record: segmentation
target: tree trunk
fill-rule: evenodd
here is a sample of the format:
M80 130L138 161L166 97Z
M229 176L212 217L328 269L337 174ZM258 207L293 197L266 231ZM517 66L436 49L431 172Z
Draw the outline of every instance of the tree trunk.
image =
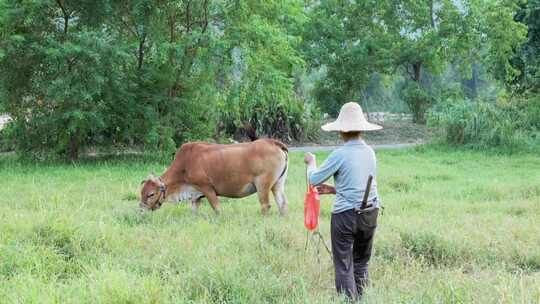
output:
M78 139L76 134L73 134L70 136L68 150L68 155L69 159L73 161L78 160L79 154L79 144Z
M472 66L472 70L471 89L471 95L472 99L476 99L478 94L478 88L477 90L478 82L478 65L475 63L473 63Z
M421 76L421 74L422 62L417 62L413 64L414 75L414 79L413 80L419 84Z
M430 15L431 27L434 28L435 28L434 14L434 10L433 5L434 5L433 0L429 0Z
M138 70L140 70L142 68L144 59L144 47L146 39L146 34L143 34L141 40L139 41L138 56Z
M64 26L63 30L64 34L64 39L65 37L65 36L68 32L69 22L70 13L67 12L64 1L60 0L57 0L56 2L61 10L64 21Z
M426 101L420 96L414 96L415 99L413 103L413 122L420 124L425 124L426 122L425 114L426 108ZM422 62L417 62L413 64L413 72L414 70L413 80L417 83L418 87L422 87L420 83L421 78Z

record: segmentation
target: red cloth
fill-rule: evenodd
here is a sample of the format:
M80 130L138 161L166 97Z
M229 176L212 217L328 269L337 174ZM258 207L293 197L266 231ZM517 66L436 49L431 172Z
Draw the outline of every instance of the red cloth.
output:
M306 191L304 206L304 224L306 228L311 231L315 230L318 225L319 216L320 212L320 197L318 192L316 188L310 185L307 192Z

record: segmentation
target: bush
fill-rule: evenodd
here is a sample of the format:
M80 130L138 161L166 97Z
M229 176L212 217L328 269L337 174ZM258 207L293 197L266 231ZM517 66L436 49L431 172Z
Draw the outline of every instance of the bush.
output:
M13 144L10 139L10 132L12 132L11 124L7 124L3 129L0 129L0 152L3 152L12 151L14 148Z
M523 147L531 143L534 138L535 128L531 115L535 115L517 103L505 102L494 103L482 102L473 102L466 100L448 100L429 114L429 120L430 124L441 128L443 132L443 138L447 143L457 145L466 145L476 148L497 147L514 148Z
M294 74L303 70L304 64L298 49L299 39L292 29L301 25L303 4L292 1L287 7L293 13L285 18L275 12L285 7L277 2L251 3L243 5L211 4L207 1L195 1L185 8L189 13L177 15L176 26L170 26L167 18L162 18L164 12L177 12L180 8L173 2L150 2L140 5L98 5L89 10L86 3L70 3L66 11L63 2L52 1L25 3L0 1L0 88L0 113L7 112L15 120L7 137L19 155L40 159L61 157L75 160L88 149L122 149L126 147L143 148L168 160L182 142L215 139L233 134L246 123L253 125L258 135L278 137L287 141L306 138L306 121L312 117L295 90ZM217 27L212 25L218 18L221 24ZM127 31L128 22L133 29ZM181 24L189 25L186 30Z
M316 140L319 135L320 123L322 116L317 108L303 102L295 99L285 102L260 100L251 102L243 101L233 98L233 100L221 104L219 111L219 122L217 132L218 136L232 136L238 139L251 136L276 138L286 142L312 140Z
M528 116L528 120L531 125L531 127L538 131L540 130L540 94L536 94L538 95L533 95L529 96L522 101L524 105L525 110Z
M417 123L422 123L422 124L426 122L426 113L433 104L435 100L421 85L416 82L408 82L403 89L402 94L403 99L406 103L413 114L413 121Z

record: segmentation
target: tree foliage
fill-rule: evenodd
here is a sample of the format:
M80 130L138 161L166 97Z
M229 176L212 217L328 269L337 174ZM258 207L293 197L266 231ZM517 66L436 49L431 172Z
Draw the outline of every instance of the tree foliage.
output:
M294 72L302 69L303 62L298 50L298 28L305 18L302 1L239 1L185 0L167 1L129 0L71 1L63 0L29 1L3 0L0 21L0 69L5 72L0 75L1 92L5 93L4 103L7 111L14 119L13 139L18 151L34 154L54 152L75 159L83 148L94 145L105 146L141 145L169 153L184 141L231 135L247 123L252 125L260 135L276 136L291 140L305 137L302 126L306 121L304 115L304 102L294 94ZM228 132L222 135L223 125Z
M303 68L304 62L298 48L299 41L298 31L305 19L302 1L291 0L287 1L239 1L226 8L225 29L223 37L225 51L231 55L229 68L222 80L226 88L220 108L222 128L230 133L248 126L254 128L260 135L287 134L285 139L300 138L308 134L302 129L305 124L303 101L295 93L295 74Z
M385 71L391 68L390 63L392 59L391 47L393 42L388 34L389 30L383 20L387 19L391 3L387 1L356 1L333 0L329 1L310 1L307 8L310 18L304 32L304 52L312 67L325 69L326 77L319 82L316 89L316 94L323 109L331 114L336 114L343 103L352 100L358 100L362 89L366 86L371 74L376 71Z
M458 99L495 100L502 94L516 101L515 107L538 113L540 28L540 0L402 0L398 1L310 0L114 0L52 0L34 1L0 0L0 110L11 115L14 120L7 131L9 141L20 152L37 156L52 154L74 159L88 147L140 147L161 151L167 155L183 142L193 140L220 139L245 135L278 137L287 141L315 138L319 109L335 116L344 102L358 101L368 110L384 107L398 109L406 105L413 114L416 122L425 123L425 113L435 105Z
M514 77L515 73L509 63L509 59L523 40L525 32L524 26L512 20L517 7L513 1L489 1L477 0L463 1L439 0L372 1L315 1L308 6L313 17L305 33L307 56L312 66L316 68L324 67L327 71L326 78L321 81L317 90L323 109L331 113L336 113L341 104L350 100L358 100L374 72L385 73L402 73L411 84L405 85L401 95L412 111L417 122L425 122L424 112L437 100L431 96L424 80L426 74L433 75L441 75L449 64L459 64L464 72L471 70L472 64L479 60L503 78Z
M516 15L515 19L527 27L527 36L525 42L516 56L511 61L512 65L518 72L518 77L509 83L518 91L523 92L528 91L535 94L540 94L540 0L529 0L521 5L520 9Z

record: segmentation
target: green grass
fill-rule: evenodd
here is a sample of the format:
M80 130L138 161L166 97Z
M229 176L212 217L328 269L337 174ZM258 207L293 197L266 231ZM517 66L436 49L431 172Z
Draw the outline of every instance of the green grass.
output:
M167 164L138 159L86 161L76 165L61 164L51 165L23 164L5 156L0 159L0 303L327 303L340 301L334 294L332 263L322 250L320 267L313 251L304 252L305 232L303 225L304 172L301 154L292 154L287 190L290 204L288 217L279 217L274 204L270 216L262 218L256 196L240 200L223 200L223 215L217 218L205 201L199 216L192 215L189 206L168 204L154 213L138 213L137 195L140 181L151 171L161 172ZM370 270L373 284L366 293L366 303L540 303L540 158L534 155L503 156L473 152L425 149L393 151L378 151L380 195L385 206L384 213L380 218ZM332 198L324 197L320 230L329 242L329 219Z

